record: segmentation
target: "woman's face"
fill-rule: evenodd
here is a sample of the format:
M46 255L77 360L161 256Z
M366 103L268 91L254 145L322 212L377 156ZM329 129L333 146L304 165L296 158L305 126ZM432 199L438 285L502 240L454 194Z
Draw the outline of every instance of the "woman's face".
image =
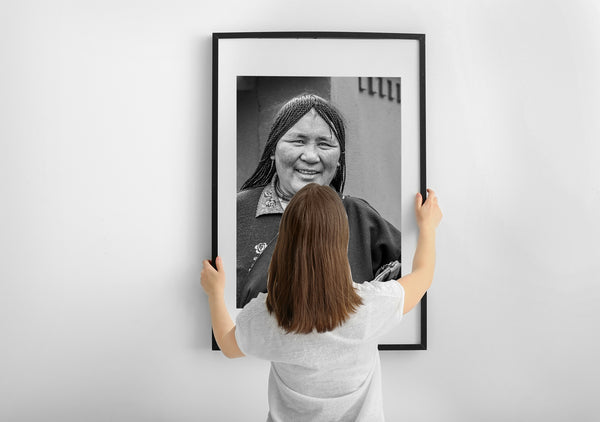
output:
M336 174L341 153L339 142L327 124L313 108L299 120L299 121L286 132L278 142L275 149L274 157L280 188L284 194L291 196L308 183L317 183L323 185L329 185Z

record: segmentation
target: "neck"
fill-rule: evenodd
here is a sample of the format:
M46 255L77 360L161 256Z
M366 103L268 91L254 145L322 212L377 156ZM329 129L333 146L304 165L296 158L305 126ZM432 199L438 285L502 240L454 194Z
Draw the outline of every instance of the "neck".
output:
M287 195L281 190L279 185L279 181L277 180L275 184L275 190L277 195L281 200L289 202L292 198L293 195Z

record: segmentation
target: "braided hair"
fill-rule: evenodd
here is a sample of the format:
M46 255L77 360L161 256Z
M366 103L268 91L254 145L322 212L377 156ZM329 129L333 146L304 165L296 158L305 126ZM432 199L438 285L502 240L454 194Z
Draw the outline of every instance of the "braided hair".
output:
M275 152L276 145L283 135L307 113L313 108L330 128L340 144L341 153L338 167L330 186L342 194L345 181L345 126L340 112L324 99L314 94L304 94L293 98L283 105L275 117L266 142L265 148L255 171L242 185L241 190L264 186L270 183L276 171L275 164L271 158Z

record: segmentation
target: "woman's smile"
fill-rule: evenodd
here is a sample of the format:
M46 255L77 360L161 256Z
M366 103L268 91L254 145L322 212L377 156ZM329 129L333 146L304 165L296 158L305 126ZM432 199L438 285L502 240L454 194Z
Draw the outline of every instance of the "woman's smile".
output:
M312 109L284 134L277 144L273 158L275 162L280 191L288 196L292 196L305 185L312 182L324 185L329 185L335 176L341 153L339 142L326 122L315 110Z
M310 176L312 176L320 173L319 171L307 169L296 169L296 171L303 175Z

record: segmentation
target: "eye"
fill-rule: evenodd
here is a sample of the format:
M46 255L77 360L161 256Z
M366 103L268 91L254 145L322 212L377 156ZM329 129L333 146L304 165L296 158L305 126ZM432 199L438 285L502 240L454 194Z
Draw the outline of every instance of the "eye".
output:
M304 144L304 140L300 138L288 138L290 139L286 139L285 142L292 144L298 145L302 145Z
M318 143L319 147L324 148L335 148L337 145L331 142L327 141L322 141Z

